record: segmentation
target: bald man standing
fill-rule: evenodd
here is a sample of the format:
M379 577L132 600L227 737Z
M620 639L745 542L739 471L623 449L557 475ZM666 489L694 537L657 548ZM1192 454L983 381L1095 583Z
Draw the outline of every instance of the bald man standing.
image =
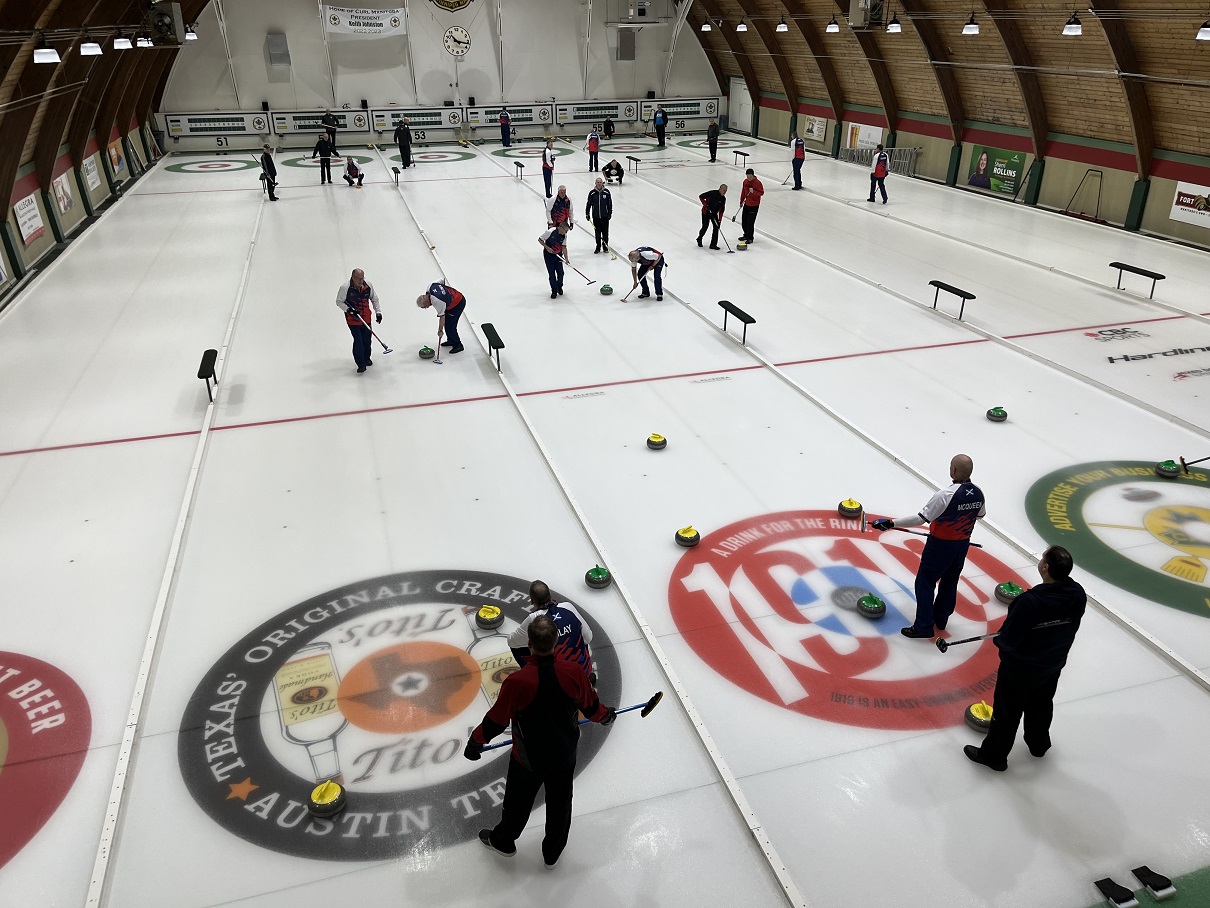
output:
M976 521L986 515L984 495L980 489L970 481L973 470L973 460L964 453L953 457L950 464L951 485L936 492L917 514L894 519L884 518L873 521L870 525L879 531L920 526L929 522L929 536L924 548L915 582L916 616L912 625L901 629L903 636L916 639L932 639L936 629L944 630L956 606L957 588Z

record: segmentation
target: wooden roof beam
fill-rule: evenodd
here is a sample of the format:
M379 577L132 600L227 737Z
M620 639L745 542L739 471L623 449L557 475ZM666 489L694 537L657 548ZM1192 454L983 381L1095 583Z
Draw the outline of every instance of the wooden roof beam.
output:
M691 9L687 20L697 36L699 43L718 82L721 93L725 93L728 85L726 76L718 56L710 42L704 38L700 29L702 24L707 21L705 16L698 16L695 9Z
M964 129L965 114L956 78L950 63L948 52L939 37L934 20L912 17L912 24L923 45L946 109L954 144L961 144ZM900 5L909 16L915 13L923 14L927 12L921 0L900 0Z
M1011 9L1005 0L983 0L1011 63L1021 96L1036 159L1044 159L1049 130L1047 113L1038 75L1033 69L1032 57L1015 19L997 17L996 13L1007 12Z
M833 111L833 119L840 121L843 117L844 98L835 68L819 34L802 0L781 0L782 5L791 18L811 52L815 63L818 69Z
M1104 32L1126 98L1135 148L1137 176L1139 180L1148 180L1154 151L1154 127L1144 83L1127 74L1140 73L1140 69L1135 51L1124 20L1113 15L1101 16L1102 11L1113 14L1121 9L1118 0L1094 0L1091 11L1096 14Z
M748 18L750 18L762 43L773 62L787 100L791 121L794 122L797 112L799 93L796 81L773 29L768 22L754 6L753 0L735 0Z
M737 38L734 30L719 26L719 30L722 34L741 71L754 105L759 105L760 95L760 84L747 53ZM724 17L715 0L701 0L703 7L710 18L717 21Z
M897 127L899 111L897 98L888 70L881 53L871 33L857 30L853 32L864 55L875 83L883 108L888 130L895 133ZM837 9L847 21L849 15L850 0L834 0Z

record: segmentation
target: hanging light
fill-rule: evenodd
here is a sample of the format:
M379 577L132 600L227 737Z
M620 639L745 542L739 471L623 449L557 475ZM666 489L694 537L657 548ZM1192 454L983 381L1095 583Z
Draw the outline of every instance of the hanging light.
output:
M963 27L962 32L963 35L976 35L980 33L980 29L979 25L976 21L974 13L972 12L970 19Z
M99 43L93 40L90 35L86 32L84 39L79 47L79 51L82 56L89 56L102 55L103 51Z
M736 32L747 32L748 28L742 16L740 21L736 28Z
M34 50L33 59L35 63L57 63L61 62L60 54L52 47L48 46L44 36L40 34L37 47Z
M781 33L788 32L788 26L783 15L782 19L776 27L774 31Z
M901 25L896 15L893 15L892 19L886 27L886 33L897 34L901 33L902 29Z
M1196 36L1196 40L1203 41L1210 41L1210 20L1206 20L1199 29Z
M834 15L825 29L826 33L833 34L838 33L840 30L839 26Z
M153 46L152 40L148 36L142 35L137 38L135 43L138 48L149 48Z
M708 32L712 31L712 26L708 19L701 24L700 30L702 32Z
M1066 36L1078 36L1082 35L1082 26L1077 14L1074 11L1070 18L1062 29L1062 34Z
M193 25L187 25L185 37L186 41L194 41L198 40L198 36L196 32L196 27Z
M116 50L124 50L132 48L131 38L126 37L120 30L113 40L113 48Z

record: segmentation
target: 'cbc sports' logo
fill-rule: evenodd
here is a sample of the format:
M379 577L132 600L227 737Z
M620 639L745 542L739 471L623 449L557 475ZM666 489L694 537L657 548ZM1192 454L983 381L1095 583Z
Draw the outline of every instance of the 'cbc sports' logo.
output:
M1210 472L1194 467L1172 479L1157 477L1154 463L1131 461L1109 461L1078 464L1048 474L1035 482L1025 496L1027 514L1034 528L1047 542L1064 546L1071 552L1077 567L1141 597L1182 611L1210 617Z
M1084 332L1084 336L1088 337L1099 342L1106 342L1129 339L1150 337L1151 336L1134 328L1108 328L1097 330Z
M218 825L256 845L300 857L355 861L382 859L467 842L498 818L510 748L491 750L473 764L461 757L467 737L496 698L506 677L517 668L506 635L527 617L529 581L504 575L460 570L410 572L372 579L324 593L276 615L233 645L203 677L184 712L178 737L178 762L187 787L196 802ZM577 609L593 631L593 654L602 702L616 703L621 687L618 659L606 633L581 607ZM347 792L347 809L328 820L309 816L309 793L320 780L340 780ZM610 730L593 726L582 733L576 772L593 760ZM500 607L506 622L496 630L477 627L474 614L484 603Z
M740 521L713 532L682 557L670 579L669 598L673 618L689 646L714 670L743 689L789 711L842 724L883 729L911 730L962 724L964 707L991 694L999 661L992 640L942 653L905 642L898 631L914 618L913 584L925 540L909 534L862 532L859 523L822 510L775 513ZM966 636L997 631L1007 611L994 598L995 585L1009 579L1027 588L1030 584L985 550L970 548L952 623ZM887 603L886 615L869 620L856 612L857 599L871 591Z

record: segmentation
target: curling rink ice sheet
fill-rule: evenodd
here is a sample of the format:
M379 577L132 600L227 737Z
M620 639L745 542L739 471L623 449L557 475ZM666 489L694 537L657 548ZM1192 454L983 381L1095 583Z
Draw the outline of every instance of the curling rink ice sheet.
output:
M1201 383L1210 381L1204 253L918 182L890 179L891 204L866 207L863 169L809 156L801 194L776 185L789 169L785 148L730 136L712 166L698 138L676 136L662 152L642 137L605 144L600 160L642 158L613 194L612 257L594 254L583 200L592 183L579 137L561 145L554 183L567 185L576 221L562 298L551 300L539 244L544 215L536 144L422 147L395 187L392 150L360 149L366 187L322 186L305 150L279 153L279 203L263 199L252 155L172 156L159 164L0 316L0 513L3 637L0 724L8 743L0 794L26 758L40 814L17 813L14 844L0 852L0 905L97 905L267 908L322 901L465 906L522 899L536 905L843 905L1088 907L1093 880L1143 864L1175 877L1209 866L1210 797L1199 773L1210 732L1210 695L1163 652L1210 669L1210 471L1160 480L1156 461L1209 454ZM1090 606L1057 692L1053 752L1035 761L1019 740L1002 775L967 762L965 707L991 697L998 660L990 640L940 651L898 633L914 616L913 580L924 540L838 517L837 502L856 497L872 516L909 514L927 500L959 450L972 455L990 513L964 570L950 640L996 631L1006 615L996 584L1037 582L1032 554L1057 541L1074 552L1078 578L1111 612ZM657 711L582 732L571 843L552 873L539 858L545 811L539 804L511 862L474 841L498 818L506 751L467 763L461 747L514 665L500 635L523 619L528 582L541 577L590 621L602 699L628 706L665 691ZM730 255L697 248L698 193L728 181L730 216L743 178L726 146L743 148L767 186L752 248ZM360 266L383 302L373 367L357 375L335 290ZM467 296L462 353L424 362L415 351L436 342L436 319L413 299L441 275ZM644 244L666 253L665 300L631 298L626 252ZM1111 259L1166 272L1154 300L1114 289ZM332 775L344 780L350 805L332 821L306 815L310 787ZM213 410L193 372L232 327ZM976 292L959 323L953 298L931 311L932 278ZM743 348L735 321L720 333L723 298L756 315ZM129 765L119 749L134 694L145 695ZM488 321L504 339L502 380L477 327ZM485 602L503 609L501 631L479 629L473 614ZM617 583L590 591L583 572L607 562ZM101 831L113 791L122 807L112 840ZM886 601L880 620L857 613L866 592ZM703 539L686 550L673 537L688 525Z

